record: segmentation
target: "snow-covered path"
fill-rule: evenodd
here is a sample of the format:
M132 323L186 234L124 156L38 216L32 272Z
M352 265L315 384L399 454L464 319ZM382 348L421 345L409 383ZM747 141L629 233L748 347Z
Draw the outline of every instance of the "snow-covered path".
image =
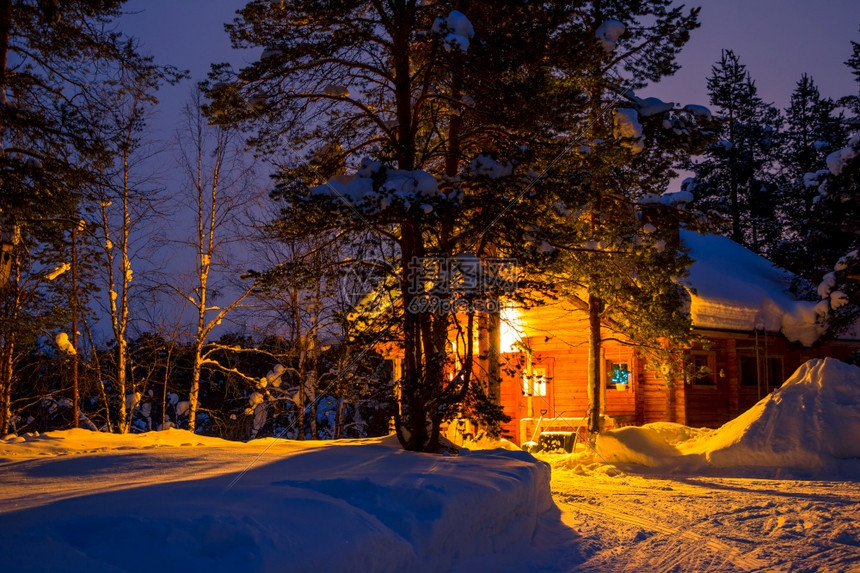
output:
M581 536L579 545L584 561L569 570L578 572L703 571L723 572L744 571L824 571L860 572L860 483L843 481L816 481L702 477L660 477L637 475L611 476L601 472L584 475L557 467L553 469L552 489L564 522Z

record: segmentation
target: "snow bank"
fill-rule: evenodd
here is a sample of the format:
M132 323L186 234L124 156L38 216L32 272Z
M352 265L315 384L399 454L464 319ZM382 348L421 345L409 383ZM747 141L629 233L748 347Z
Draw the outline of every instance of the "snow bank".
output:
M729 468L740 472L752 468L770 468L831 471L838 470L843 462L855 468L860 460L860 369L830 358L811 360L804 364L775 392L738 417L716 430L691 429L675 424L650 424L640 427L628 427L606 432L598 437L597 450L604 459L611 463L698 472L713 468Z
M822 305L820 301L802 301L795 299L789 291L792 275L726 237L700 234L682 230L681 237L690 250L690 255L694 260L686 280L691 296L691 316L696 327L745 331L762 330L781 332L791 341L811 346L825 331L823 319L827 313L829 304Z
M0 570L145 571L167 563L170 570L217 571L447 571L467 563L480 566L482 555L496 560L506 552L522 559L539 527L555 509L549 488L550 466L521 451L464 451L458 456L439 456L405 452L390 438L332 442L255 441L245 444L205 438L177 430L133 436L119 436L76 430L16 437L0 443L6 478L16 471L26 480L0 478L4 514L0 526Z
M630 463L650 467L663 467L667 465L667 459L678 458L681 454L665 440L653 428L646 426L640 427L625 427L599 435L598 448L601 455L607 461L611 463Z
M860 369L831 358L811 360L804 364L776 391L734 420L726 424L706 439L681 447L684 453L702 453L710 465L717 467L752 466L799 468L822 468L839 459L860 458Z

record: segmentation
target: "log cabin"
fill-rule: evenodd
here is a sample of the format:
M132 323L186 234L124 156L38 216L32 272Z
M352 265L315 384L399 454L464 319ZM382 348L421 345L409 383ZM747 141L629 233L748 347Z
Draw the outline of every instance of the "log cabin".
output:
M820 313L822 301L800 301L788 291L793 276L727 238L680 231L694 261L682 283L690 296L690 311L698 341L687 354L691 367L702 374L682 380L665 380L659 371L647 368L644 359L634 348L606 332L601 351L601 395L602 429L655 422L674 422L696 427L718 427L739 415L778 387L803 363L811 358L832 357L845 361L860 348L860 337L853 331L834 339L825 339L816 312ZM538 433L560 432L568 436L584 432L587 404L588 327L586 314L574 304L559 302L526 310L508 308L503 311L500 349L502 358L501 403L511 421L503 425L503 435L518 444L535 440ZM517 351L527 346L529 353Z

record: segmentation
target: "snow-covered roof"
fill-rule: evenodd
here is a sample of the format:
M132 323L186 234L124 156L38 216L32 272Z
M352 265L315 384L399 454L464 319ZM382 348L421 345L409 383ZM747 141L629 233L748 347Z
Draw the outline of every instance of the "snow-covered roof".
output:
M769 332L782 332L787 339L810 346L825 332L821 320L828 311L829 301L799 301L789 290L793 275L726 237L681 230L681 237L694 261L689 270L689 276L683 281L691 296L691 313L694 325L700 328L740 331L765 330Z

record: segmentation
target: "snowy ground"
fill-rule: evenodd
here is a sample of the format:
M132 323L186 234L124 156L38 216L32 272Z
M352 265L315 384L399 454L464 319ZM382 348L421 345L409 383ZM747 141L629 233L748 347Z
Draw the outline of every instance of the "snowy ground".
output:
M553 469L553 494L564 521L579 537L578 546L583 559L569 571L586 572L698 571L725 572L739 571L858 572L860 566L860 481L850 481L637 475L628 474L614 477L600 473L584 475L565 470Z
M132 436L115 436L79 430L15 437L0 440L0 571L150 571L154 569L196 571L471 571L860 571L860 370L834 361L817 361L802 369L778 392L717 432L702 432L669 424L612 432L599 440L600 457L580 447L574 454L538 454L538 460L520 451L476 450L452 457L403 452L392 438L329 443L262 440L240 445L176 430ZM849 436L827 436L840 428Z

